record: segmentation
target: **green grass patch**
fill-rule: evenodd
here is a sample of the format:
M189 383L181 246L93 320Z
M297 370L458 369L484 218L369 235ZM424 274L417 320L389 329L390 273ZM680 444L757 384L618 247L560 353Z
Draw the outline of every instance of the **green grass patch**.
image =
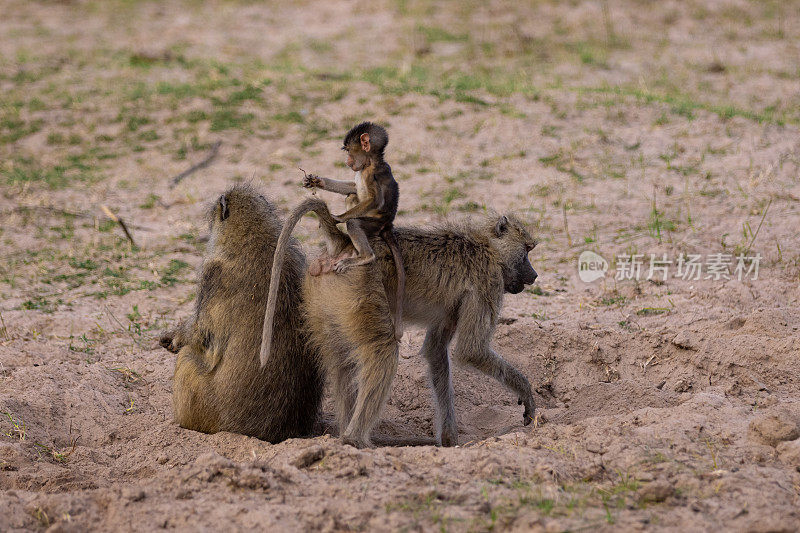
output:
M464 33L452 33L442 28L430 26L418 25L415 29L423 35L428 42L465 42L469 40L468 34Z
M783 125L788 122L796 124L800 121L795 117L786 117L785 113L780 114L773 108L767 108L762 111L755 111L746 109L730 104L716 104L696 100L685 94L677 93L671 93L661 94L642 89L620 86L602 86L598 87L575 87L570 89L582 94L608 94L626 97L632 97L645 104L668 104L674 112L691 118L693 110L702 110L713 113L724 119L729 119L736 116L762 123L768 123Z
M189 267L189 264L183 261L175 259L172 259L166 268L161 278L161 283L166 286L172 286L179 281L177 276L180 272Z

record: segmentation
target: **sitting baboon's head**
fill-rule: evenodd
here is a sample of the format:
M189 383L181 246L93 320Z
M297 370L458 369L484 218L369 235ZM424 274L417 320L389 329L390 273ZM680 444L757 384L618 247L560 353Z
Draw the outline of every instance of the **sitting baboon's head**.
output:
M247 244L270 243L274 244L280 231L281 225L274 206L268 201L254 188L247 184L236 184L223 193L209 208L207 212L207 218L211 235L210 240L211 246L229 249L236 254L242 252L237 248Z

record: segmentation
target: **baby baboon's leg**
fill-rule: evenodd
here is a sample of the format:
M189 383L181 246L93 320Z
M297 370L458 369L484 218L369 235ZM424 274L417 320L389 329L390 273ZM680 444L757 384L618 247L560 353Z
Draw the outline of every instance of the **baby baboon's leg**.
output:
M394 339L393 333L390 329L384 337L386 342L377 342L367 343L359 347L356 355L359 361L358 376L358 389L355 408L352 418L342 438L345 443L361 448L371 446L370 435L379 418L383 406L390 393L393 379L397 368L399 348Z
M346 258L337 262L335 269L337 273L341 273L351 267L367 264L375 260L375 255L371 247L362 223L359 219L352 219L347 221L346 225L349 236L357 252L357 256L353 258Z
M535 408L531 387L527 378L518 370L506 361L496 352L489 345L493 328L485 306L470 297L461 305L456 333L457 340L453 356L459 361L467 364L493 377L506 387L518 395L518 403L524 404L523 424L528 425L533 419Z
M435 429L437 443L443 446L454 446L458 444L458 433L455 415L454 398L448 350L448 346L455 332L455 327L448 321L429 327L421 351L428 363L435 404Z

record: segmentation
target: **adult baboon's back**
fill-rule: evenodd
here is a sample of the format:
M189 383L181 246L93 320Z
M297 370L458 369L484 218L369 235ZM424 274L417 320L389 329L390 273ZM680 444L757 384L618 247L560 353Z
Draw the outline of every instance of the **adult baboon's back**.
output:
M182 427L204 432L230 431L253 436L273 442L310 433L315 422L322 394L323 382L317 363L315 351L308 343L301 309L302 284L306 267L304 256L295 242L288 251L281 277L273 346L274 356L263 370L259 363L262 327L275 245L282 225L273 205L250 186L236 185L223 194L209 212L211 236L201 270L197 300L194 315L161 338L164 347L178 354L173 382L173 402L176 420Z

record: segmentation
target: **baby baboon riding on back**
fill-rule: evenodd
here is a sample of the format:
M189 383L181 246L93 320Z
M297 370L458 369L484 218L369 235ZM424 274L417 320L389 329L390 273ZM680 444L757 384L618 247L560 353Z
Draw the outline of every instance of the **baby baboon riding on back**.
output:
M354 182L327 179L312 174L304 176L303 187L319 188L346 195L347 211L341 215L327 215L337 223L346 222L349 238L352 244L333 254L329 241L329 254L325 260L317 260L309 270L312 275L324 274L333 270L341 274L353 267L368 265L376 259L369 239L379 235L389 247L393 255L397 280L395 298L394 331L397 341L402 337L402 308L405 274L402 258L393 229L393 222L398 209L399 189L389 166L384 160L384 152L389 139L385 128L370 122L364 122L352 128L345 136L342 149L347 152L346 164L356 173ZM277 246L271 275L276 278L281 272L283 254L295 225L306 212L313 210L320 214L319 207L310 208L307 202L294 210L283 230ZM266 309L260 358L263 366L269 358L270 352L273 319L277 294L277 287L270 290Z

